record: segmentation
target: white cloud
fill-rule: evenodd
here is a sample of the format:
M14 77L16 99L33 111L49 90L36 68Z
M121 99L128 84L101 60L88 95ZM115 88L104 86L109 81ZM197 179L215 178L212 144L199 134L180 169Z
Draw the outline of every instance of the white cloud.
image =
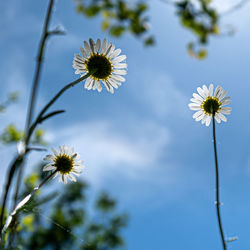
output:
M141 90L139 96L137 91L133 91L137 96L147 107L150 110L157 116L161 118L166 118L168 115L177 116L182 119L187 113L187 101L188 99L183 93L175 84L171 77L166 73L161 73L154 76L150 70L146 70L143 72L148 72L148 76L144 77L145 80L141 81L136 81L136 88Z
M49 133L49 139L55 143L66 144L75 147L75 150L79 152L87 167L86 174L88 179L96 184L101 183L115 173L116 174L129 179L137 179L150 177L150 173L159 163L164 151L170 140L169 134L167 129L151 122L144 122L144 125L139 127L131 133L127 133L118 130L115 125L107 122L100 121L94 122L83 123L64 128L56 132L56 134Z

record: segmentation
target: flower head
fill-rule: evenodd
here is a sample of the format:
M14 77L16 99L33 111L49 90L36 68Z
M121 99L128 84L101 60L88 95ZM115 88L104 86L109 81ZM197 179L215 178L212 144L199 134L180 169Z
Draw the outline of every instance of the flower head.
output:
M122 75L126 75L127 64L123 61L126 59L126 55L120 55L122 49L115 49L114 44L108 43L105 38L102 43L98 38L96 43L91 39L89 39L89 43L84 40L84 47L80 48L82 55L75 54L73 62L73 68L76 69L75 74L84 74L89 73L94 71L94 73L89 77L87 79L84 87L89 90L91 89L100 91L102 90L101 81L109 92L114 93L114 88L118 88L125 80Z
M198 87L197 89L198 93L199 94L193 93L193 98L189 99L192 101L191 102L188 107L192 110L198 111L193 115L193 118L197 121L201 121L202 124L206 123L206 126L209 126L211 121L212 115L214 115L214 117L219 124L222 121L227 122L227 118L223 115L225 114L229 115L232 109L229 107L224 107L224 105L226 105L230 103L230 97L225 97L226 93L226 92L222 87L218 86L216 88L213 94L213 91L214 87L211 83L208 89L206 85L201 86L203 87L202 88Z
M59 180L60 181L66 184L67 182L67 177L72 181L76 182L76 179L74 175L79 176L83 168L82 163L83 162L78 160L80 156L79 155L78 153L75 153L73 147L70 151L67 146L63 145L64 146L60 146L58 151L53 148L52 149L54 155L48 155L43 159L46 161L50 161L52 162L44 166L43 171L56 171L54 178L58 175L60 175Z

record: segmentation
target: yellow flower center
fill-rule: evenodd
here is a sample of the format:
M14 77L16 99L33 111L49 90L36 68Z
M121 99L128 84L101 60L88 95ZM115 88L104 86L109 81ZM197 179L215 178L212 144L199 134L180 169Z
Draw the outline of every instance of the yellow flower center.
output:
M201 107L205 113L205 114L210 115L215 114L220 110L221 104L218 99L219 98L208 96L210 97L208 97L202 102Z
M70 173L73 167L74 163L73 159L69 156L65 154L60 154L62 155L59 155L55 158L54 163L55 168L56 166L57 171L58 171L62 174L66 174Z
M91 76L94 78L98 80L104 80L108 78L111 75L113 66L112 65L111 61L104 55L102 54L92 54L89 59L86 60L85 65L88 72L90 72L94 70L96 70L96 72Z

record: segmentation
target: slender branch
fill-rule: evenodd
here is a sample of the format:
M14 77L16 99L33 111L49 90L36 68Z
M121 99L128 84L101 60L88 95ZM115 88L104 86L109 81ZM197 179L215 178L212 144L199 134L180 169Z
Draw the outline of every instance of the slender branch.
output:
M52 33L48 33L50 32L48 30L51 17L51 15L54 3L54 0L50 0L49 3L46 15L41 38L38 51L37 60L34 78L33 81L30 100L28 108L26 124L25 130L25 134L27 135L33 115L33 111L35 106L37 92L40 78L40 74L42 66L43 60L43 56L45 49L46 42L48 38ZM16 185L16 189L15 191L13 208L15 207L17 202L18 194L20 187L21 180L22 178L23 168L22 165L19 169ZM25 141L25 145L28 145L29 141L26 137Z
M54 0L50 0L46 16L44 25L41 39L38 52L37 61L34 79L32 88L31 97L28 109L28 114L26 123L26 127L25 131L27 132L28 130L32 119L33 113L36 97L37 90L39 82L40 77L40 73L42 65L43 57L45 46L46 41L49 35L48 30L48 28L51 16ZM27 143L27 138L26 140L26 145Z
M212 115L213 131L213 143L214 149L215 165L216 183L216 210L218 223L220 234L221 239L223 247L223 250L226 250L227 248L222 226L220 211L220 207L221 203L220 204L219 187L219 177L218 160L217 153L216 140L215 123L215 121L214 114Z
M94 73L97 71L93 69L93 71L72 82L68 84L59 91L51 100L41 111L34 122L31 126L27 135L28 143L36 127L40 122L41 124L41 118L42 118L44 114L49 108L65 91L71 87L73 87L80 82L84 80ZM3 226L3 222L4 212L9 191L10 186L12 182L13 177L16 170L21 164L23 161L27 153L27 150L21 157L20 155L15 158L13 162L9 168L8 179L6 186L2 204L2 208L0 220L0 229L2 232Z
M49 175L36 187L26 196L21 200L13 210L8 217L2 231L3 234L6 231L10 224L13 218L13 216L15 216L18 210L19 210L27 203L37 190L38 190L50 179L54 176L57 171L58 170L55 170Z
M42 117L49 108L64 92L71 87L73 87L80 82L84 80L94 73L95 73L96 70L95 70L91 72L72 82L68 84L59 91L43 109L41 110L33 124L30 127L29 131L27 135L27 139L30 140L30 138L35 129L37 125L43 121Z
M5 191L3 198L2 206L1 209L0 226L0 230L2 231L3 226L4 210L5 212L6 203L10 187L16 169L20 166L23 161L23 156L17 156L13 161L9 169L8 177L8 181L6 182Z

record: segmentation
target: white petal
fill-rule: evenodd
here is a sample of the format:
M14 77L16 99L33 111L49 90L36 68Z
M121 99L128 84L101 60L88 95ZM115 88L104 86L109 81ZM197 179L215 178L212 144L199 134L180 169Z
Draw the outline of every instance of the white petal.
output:
M226 105L231 103L231 100L224 100L222 103L222 105Z
M109 84L115 88L117 89L118 87L116 83L110 80L106 80L107 83L108 81L108 85Z
M99 51L101 46L101 42L100 39L97 39L96 46L95 45L96 49L95 47L96 50L95 50L97 54Z
M98 80L94 80L94 82L92 88L94 90L98 89L97 88L97 84Z
M97 83L97 88L98 92L101 92L102 91L102 87L99 80Z
M205 114L201 121L202 125L203 124L205 123L207 118L208 118L208 115Z
M195 121L199 121L203 119L205 115L205 113L203 113L195 119Z
M110 59L112 59L118 56L119 56L120 52L121 54L121 49L117 49L111 54L110 55Z
M84 47L86 52L90 55L91 54L91 50L89 45L85 40L84 42Z
M206 97L210 96L209 95L209 91L206 85L203 85L203 90Z
M219 86L217 86L214 93L214 97L217 97L218 99L218 95L220 92L221 87Z
M197 90L197 91L199 94L201 96L205 99L207 97L204 92L202 88L198 87Z
M126 75L127 73L127 71L126 70L122 70L116 69L112 72L115 74L122 75Z
M86 80L84 88L88 89L88 88L92 83L93 79L90 77L88 78L86 79L88 80Z
M222 112L220 113L229 114L230 114L232 109L233 108L227 107L222 107L220 111Z
M43 171L49 171L54 170L57 168L51 164L48 164L43 167Z
M221 88L221 91L219 96L219 100L222 100L225 96L227 92L227 91Z
M213 96L213 84L210 84L209 87L209 96Z
M120 69L123 68L127 68L127 64L125 63L116 63L115 65L114 63L114 68Z
M202 101L198 99L194 98L191 98L190 101L201 105L202 103Z
M113 88L109 82L107 81L105 81L103 82L106 88L109 92L113 94L114 92Z
M86 59L88 58L86 51L85 52L84 48L81 47L80 50L85 60Z
M206 126L209 126L211 122L211 116L208 116L206 120Z
M58 154L55 148L51 148L51 149L56 157L57 155L58 157Z
M195 112L192 117L195 119L203 114L203 111L201 110L196 112Z
M221 123L221 119L219 118L218 114L215 114L215 118L218 123Z
M115 49L115 45L111 43L110 42L111 46L110 49L108 49L106 53L107 57L111 58L110 57L110 55L113 54L113 53Z
M193 93L193 97L201 101L202 103L204 100L204 98L203 98L199 95L195 93Z
M60 175L62 176L62 182L65 184L67 184L67 179L66 175L62 174L64 175Z
M104 54L106 52L107 46L107 41L105 38L102 44L100 54Z
M63 179L61 178L63 178L61 174L60 174L59 178L59 182L63 182Z
M194 103L190 103L189 105L188 103L189 108L192 110L201 110L200 105Z
M81 156L77 153L73 153L75 154L70 157L73 159L73 160L81 158L79 157Z
M119 75L111 75L111 77L109 78L119 81L124 82L125 80L125 78Z
M56 172L53 177L54 180L59 174L59 172Z
M108 58L111 51L112 52L113 51L115 47L114 44L110 43L109 44L107 50L105 53L105 54Z
M230 96L226 96L228 97L225 97L219 101L223 104L221 105L224 105L224 102L230 99Z
M71 181L76 182L77 181L75 177L73 175L69 174L68 176Z
M46 155L44 159L42 160L47 161L53 161L55 157L52 155Z
M63 145L64 153L65 154L69 155L68 154L69 147L65 145Z
M123 55L116 57L113 61L114 64L118 62L121 62L126 59L126 55Z
M93 40L93 39L90 38L89 41L90 46L92 53L95 53L95 44Z
M69 154L70 156L74 155L74 150L73 146L70 150Z
M226 122L227 120L227 119L222 113L218 113L219 118L223 121Z

